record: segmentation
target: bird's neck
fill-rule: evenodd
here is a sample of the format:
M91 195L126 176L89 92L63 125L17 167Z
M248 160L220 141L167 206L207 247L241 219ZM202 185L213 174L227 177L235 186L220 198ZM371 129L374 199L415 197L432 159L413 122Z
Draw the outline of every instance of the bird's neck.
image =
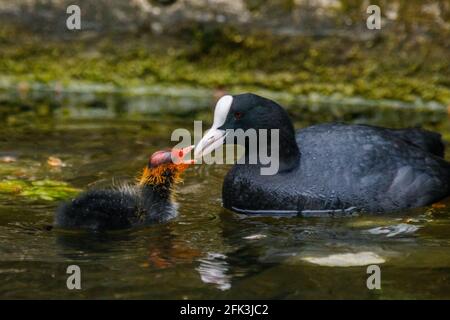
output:
M279 147L280 171L287 171L291 170L295 168L299 165L300 159L300 151L296 141L295 135L295 131L292 125L291 127L280 130Z
M267 144L265 150L261 150L259 140L256 148L249 146L248 141L246 141L245 150L245 163L250 164L252 163L252 159L257 159L257 165L265 167L268 165L261 160L262 154L268 157L272 161L278 161L279 165L279 169L278 172L290 171L298 166L300 161L300 152L295 137L295 132L294 127L290 126L279 129L278 134L278 140L269 129L267 140ZM258 134L258 139L262 139L261 138Z
M145 167L141 175L138 179L138 183L144 191L146 196L153 197L151 198L169 199L172 193L173 186L181 181L181 173L189 166L182 164L169 164L167 165L163 165L153 168L149 167Z

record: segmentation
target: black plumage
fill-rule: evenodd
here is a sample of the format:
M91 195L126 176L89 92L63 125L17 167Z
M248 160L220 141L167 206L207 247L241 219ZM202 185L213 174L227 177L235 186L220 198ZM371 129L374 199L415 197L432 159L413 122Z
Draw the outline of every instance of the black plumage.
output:
M55 223L58 227L71 229L76 228L80 229L103 230L107 230L120 229L166 221L176 216L176 208L167 193L170 189L164 190L158 190L151 187L128 185L116 189L98 190L91 190L84 193L71 201L64 203L57 211L55 219Z
M450 194L450 164L443 159L444 147L439 134L418 128L398 130L365 125L353 125L337 123L322 124L295 131L286 111L274 101L252 94L244 94L234 96L225 121L218 129L279 129L280 169L276 175L261 175L260 169L264 164L235 164L227 174L223 186L223 203L225 207L240 212L253 213L269 211L276 212L305 212L311 210L339 210L351 208L372 212L383 212L425 206L442 199ZM249 158L249 147L245 155ZM270 142L268 148L270 153Z
M115 188L100 190L90 190L63 204L57 209L55 217L55 225L60 228L71 229L108 230L121 229L150 224L164 222L173 218L177 215L177 205L173 200L172 193L174 184L180 181L180 175L189 165L185 163L173 163L171 155L176 153L182 159L186 153L186 149L174 151L161 151L154 153L143 172L138 183L123 185Z

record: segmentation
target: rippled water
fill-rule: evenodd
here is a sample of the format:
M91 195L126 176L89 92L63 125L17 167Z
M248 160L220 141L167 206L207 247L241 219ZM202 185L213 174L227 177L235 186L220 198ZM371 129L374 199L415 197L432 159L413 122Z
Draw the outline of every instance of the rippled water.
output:
M369 215L349 218L245 217L221 208L221 185L228 166L197 166L187 170L183 184L178 187L179 216L169 223L131 230L99 234L48 230L58 201L34 200L21 196L0 194L0 298L153 298L157 299L252 298L450 298L450 201L446 200L442 205L382 216ZM195 115L161 116L122 114L118 117L93 116L89 113L64 116L57 113L42 117L5 117L0 128L0 154L14 157L16 162L0 164L0 180L15 178L30 180L51 179L65 181L78 188L105 186L115 181L132 180L154 150L171 145L170 134L177 126L192 129ZM391 125L414 125L423 120L408 113L408 118L396 111L389 113L361 114L357 112L333 115L337 119ZM82 272L82 291L71 291L66 288L66 267L72 264L80 265ZM382 290L368 290L366 286L366 264L376 263L381 266ZM448 138L450 131L448 119L439 114L424 119L427 126L442 131ZM58 156L67 166L59 168L47 166L48 156ZM291 112L297 117L297 127L311 124L295 109Z

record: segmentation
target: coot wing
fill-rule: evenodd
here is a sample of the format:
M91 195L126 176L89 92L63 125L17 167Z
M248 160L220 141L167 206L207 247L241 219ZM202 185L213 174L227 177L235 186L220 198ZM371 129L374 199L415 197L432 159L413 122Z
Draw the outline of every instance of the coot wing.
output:
M450 165L442 159L399 137L382 128L359 125L325 124L310 127L297 132L296 139L302 154L299 168L295 174L299 179L298 183L306 190L321 188L328 197L339 197L340 201L372 211L389 211L401 208L416 207L425 205L442 198L449 194Z

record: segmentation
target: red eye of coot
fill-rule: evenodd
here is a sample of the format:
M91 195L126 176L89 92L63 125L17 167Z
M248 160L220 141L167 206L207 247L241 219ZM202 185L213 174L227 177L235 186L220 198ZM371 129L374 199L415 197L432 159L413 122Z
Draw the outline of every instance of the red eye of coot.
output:
M178 154L179 158L182 158L183 156L184 155L182 150L180 150Z
M242 112L235 112L234 115L235 119L238 120L242 118L243 114Z

